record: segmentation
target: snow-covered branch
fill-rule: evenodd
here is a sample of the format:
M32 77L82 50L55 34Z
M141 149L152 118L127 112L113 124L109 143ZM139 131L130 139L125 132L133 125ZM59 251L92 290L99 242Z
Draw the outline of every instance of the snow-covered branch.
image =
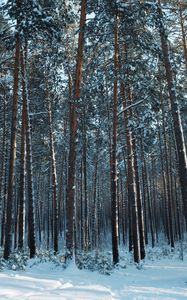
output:
M118 113L118 116L129 109L140 104L144 101L144 100L145 99L141 100L128 106Z

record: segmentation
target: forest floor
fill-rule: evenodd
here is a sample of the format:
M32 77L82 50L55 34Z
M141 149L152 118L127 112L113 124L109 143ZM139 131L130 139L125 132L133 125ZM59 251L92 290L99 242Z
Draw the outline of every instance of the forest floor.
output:
M0 272L0 300L10 299L14 300L18 299L23 300L27 299L34 300L87 300L109 300L158 299L168 299L172 300L187 299L187 258L185 255L183 261L179 259L176 255L163 256L157 252L157 257L150 255L138 269L132 262L127 264L123 268L119 267L113 270L110 275L103 275L96 271L92 272L88 270L79 270L73 262L65 269L55 265L53 261L41 262L37 261L37 259L29 261L24 271L16 271L5 269Z

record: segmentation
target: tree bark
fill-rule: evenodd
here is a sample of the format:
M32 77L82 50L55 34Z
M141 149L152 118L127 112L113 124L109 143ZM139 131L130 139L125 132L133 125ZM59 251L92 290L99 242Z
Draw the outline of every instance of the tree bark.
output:
M114 265L118 263L119 259L118 246L118 225L117 194L117 153L116 155L117 149L117 115L118 93L118 73L119 63L118 59L119 55L118 29L117 21L117 17L116 15L116 20L114 36L114 43L115 47L114 52L114 73L115 71L114 77L115 75L114 84L113 106L113 127L112 138L111 159L111 213L112 235L112 243L113 261Z
M68 181L67 185L66 208L66 213L67 217L66 222L66 238L67 258L72 258L74 250L74 208L75 179L76 150L77 124L78 126L77 120L77 116L78 100L80 99L81 91L82 74L83 62L84 38L85 31L86 13L87 0L81 0L81 11L79 31L78 45L76 65L76 69L74 89L73 98L70 107L70 146L68 162Z
M187 71L187 49L186 34L184 25L184 21L182 9L182 5L180 0L179 0L178 4L179 8L179 14L180 22L182 37L183 46L184 50L184 54L186 69Z
M52 121L52 117L51 100L47 90L48 110L49 125L50 145L51 158L52 172L52 194L53 220L53 243L54 253L56 254L58 251L58 214L57 195L57 181L56 162L55 154L54 141L53 130Z
M18 93L19 70L20 46L20 39L18 33L16 36L16 48L15 52L14 73L13 95L13 104L12 121L11 136L10 157L8 184L8 190L6 210L6 214L5 235L4 256L5 259L8 259L11 252L12 242L12 224L13 202L13 194L14 176L15 170L16 150L16 146L17 124L17 115Z
M30 258L34 257L36 253L35 229L34 205L34 193L33 182L32 161L32 154L31 137L30 126L29 107L28 98L27 87L26 74L24 57L23 50L22 50L20 54L21 66L22 83L23 95L23 106L25 110L25 114L26 134L26 168L27 172L28 188L28 244L30 251Z
M26 125L25 112L26 108L23 106L25 106L25 102L23 100L22 111L22 119L21 138L21 161L20 172L19 189L18 208L18 248L21 252L23 250L24 240L24 220L25 192L25 164L26 136ZM22 89L22 98L24 98L24 92Z
M183 130L181 122L181 117L177 98L174 81L171 63L170 60L169 50L166 32L163 23L163 15L161 7L160 0L158 0L157 13L159 30L160 34L163 58L166 74L166 78L168 87L169 97L174 128L175 137L176 143L178 170L179 177L180 181L182 198L183 202L185 219L187 225L187 160L186 149L184 139Z

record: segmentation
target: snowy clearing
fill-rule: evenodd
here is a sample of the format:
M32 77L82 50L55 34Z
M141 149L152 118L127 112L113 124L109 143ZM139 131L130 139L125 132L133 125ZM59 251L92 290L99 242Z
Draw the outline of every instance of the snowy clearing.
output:
M156 261L147 261L140 270L133 265L129 265L125 268L120 268L113 271L111 275L102 275L97 272L92 272L88 270L78 270L73 263L65 270L56 266L51 262L46 262L37 264L33 264L33 260L30 261L25 271L13 271L7 270L0 273L0 299L16 299L51 300L55 299L68 300L110 300L143 299L168 299L172 300L187 299L187 260L181 261L178 259L171 259L167 258Z

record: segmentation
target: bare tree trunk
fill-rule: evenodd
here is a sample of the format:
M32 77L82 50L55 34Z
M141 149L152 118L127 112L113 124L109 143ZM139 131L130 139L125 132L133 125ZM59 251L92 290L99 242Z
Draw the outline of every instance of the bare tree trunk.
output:
M67 186L66 213L67 217L66 224L66 239L67 257L72 258L74 250L74 227L73 223L74 223L73 219L74 215L74 204L75 182L75 175L76 153L76 148L77 126L77 111L78 101L80 97L81 91L82 74L83 60L84 38L84 34L86 18L86 12L87 0L81 0L81 11L79 33L78 45L76 67L75 82L73 98L70 108L70 146L68 164L68 181Z
M162 128L163 136L164 150L165 166L165 172L166 174L163 173L163 181L165 190L165 194L166 212L166 220L168 228L168 232L169 242L170 243L172 248L174 247L173 227L172 220L172 213L171 204L172 200L171 187L169 176L169 170L168 155L167 140L166 131L165 116L164 107L163 96L162 85L160 75L160 68L159 70L159 78L160 98L161 102L162 120ZM164 166L163 159L161 156L162 166ZM163 168L163 172L164 172L164 167L161 168Z
M89 247L89 234L88 209L88 204L87 185L87 137L86 118L86 112L84 107L83 122L83 165L84 183L84 251L87 252Z
M27 176L28 184L28 243L30 251L30 258L34 257L36 253L35 236L35 228L34 207L34 192L33 183L32 162L32 154L31 137L30 126L29 107L28 98L27 87L26 74L24 57L23 56L23 51L21 51L20 59L21 61L21 72L22 78L23 100L23 107L25 108L25 112L26 134L26 154L27 152L26 161Z
M151 193L150 201L152 213L152 221L154 230L155 238L156 242L158 242L158 238L157 221L157 217L156 212L157 208L156 201L156 183L155 185L156 179L155 163L155 159L154 155L151 155L150 158L150 175Z
M3 129L2 146L1 156L0 177L0 212L0 218L1 216L2 209L3 203L2 198L3 180L5 172L5 161L6 143L6 113L7 105L6 92L6 88L4 85L3 102Z
M186 67L186 71L187 69L187 46L186 35L184 23L184 19L182 9L182 5L181 0L178 1L179 13L180 22L182 37L182 39L184 51L184 55Z
M141 169L142 185L142 193L143 205L144 223L145 239L145 243L147 246L148 242L148 232L147 215L147 195L146 182L147 180L146 175L146 171L144 163L145 160L144 155L145 157L144 150L143 141L142 132L140 132L140 136L141 136L140 140L141 156L142 165Z
M96 147L96 151L94 161L94 167L93 178L92 183L93 181L92 188L92 201L91 226L91 243L92 249L94 249L96 248L97 236L97 223L98 219L97 210L97 199L98 181L98 169L99 151L99 144L97 141ZM98 141L99 135L99 127L96 134L96 138Z
M139 229L140 245L140 249L141 259L144 259L145 257L145 239L144 224L143 211L141 194L140 193L140 185L138 167L138 161L137 157L136 142L135 137L133 134L132 145L133 152L134 158L134 166L136 187L137 201L138 219Z
M9 170L8 185L8 190L6 210L6 214L5 235L4 256L5 259L9 259L8 258L11 252L12 242L12 224L13 202L13 196L14 174L15 170L16 150L16 145L17 123L17 114L18 92L19 70L20 45L20 39L18 33L16 36L16 48L15 52L14 73L13 98L13 103L12 122L11 137L10 158ZM20 4L19 0L17 1L17 8Z
M159 142L160 154L161 166L162 174L161 172L162 177L163 189L163 198L162 196L163 204L164 222L164 227L166 235L168 242L169 245L170 241L169 224L168 206L168 198L166 186L166 179L164 165L164 154L162 149L161 134L160 129L159 132ZM162 124L163 126L163 123Z
M51 100L49 95L47 91L48 97L48 116L49 120L50 136L50 149L51 155L52 175L52 196L53 216L53 243L54 253L56 254L58 251L58 214L57 195L57 179L56 164L56 160L55 155L53 130L52 121L52 117Z
M118 58L119 54L118 30L117 20L117 16L116 15L115 36L115 41L114 66L115 74L114 85L113 106L113 128L112 139L111 160L111 211L112 237L112 241L113 263L117 264L119 260L118 245L118 223L117 202L117 153L116 155L117 149L117 114L118 92L118 78L117 80L119 64Z
M128 119L129 115L125 109L126 108L125 91L124 83L122 81L121 86L121 92L123 100L124 114L124 124L126 135L127 158L127 179L128 201L129 223L129 251L132 251L132 245L134 249L134 261L138 263L141 259L140 248L139 226L138 219L137 195L136 186L135 170L133 148L132 133L131 131L128 127ZM130 93L128 90L128 97L130 97Z
M21 252L23 250L24 242L24 212L25 206L24 208L25 202L25 156L26 144L25 139L26 135L25 112L26 108L23 106L25 106L25 102L23 100L22 111L22 120L21 139L21 161L20 172L19 189L18 208L18 248ZM24 98L24 92L22 89L22 98Z
M7 201L7 190L8 174L8 170L6 166L5 168L4 179L3 183L3 187L2 194L3 192L2 201L2 211L1 228L1 247L5 246L4 245L5 233L5 225L6 217ZM7 165L8 159L8 150L6 145L5 158L5 166Z
M6 139L7 127L6 116L7 106L6 91L6 87L4 84L3 103L3 130L2 145L1 160L0 179L0 219L1 227L0 231L1 241L1 246L3 246L4 242L4 230L5 214L6 202L5 204L6 198L6 192L5 194L6 186L6 173L7 167L6 169L7 155L7 143Z
M147 200L148 204L149 220L151 234L152 246L153 248L155 245L156 238L155 234L154 219L154 214L152 208L152 201L151 201L152 199L150 193L151 186L150 189L149 186L151 185L151 181L149 177L149 174L152 172L149 172L148 165L144 160L145 170L146 170L147 184Z
M168 86L169 97L170 101L172 117L173 121L176 144L178 163L178 170L180 181L182 198L183 202L184 209L184 213L186 220L186 225L187 223L187 167L187 162L186 149L184 139L183 130L181 122L181 118L178 104L176 92L174 82L172 68L169 56L169 50L166 32L163 23L163 15L161 7L160 0L158 0L157 14L158 18L158 23L161 41L162 50L164 63L166 72L166 78Z

